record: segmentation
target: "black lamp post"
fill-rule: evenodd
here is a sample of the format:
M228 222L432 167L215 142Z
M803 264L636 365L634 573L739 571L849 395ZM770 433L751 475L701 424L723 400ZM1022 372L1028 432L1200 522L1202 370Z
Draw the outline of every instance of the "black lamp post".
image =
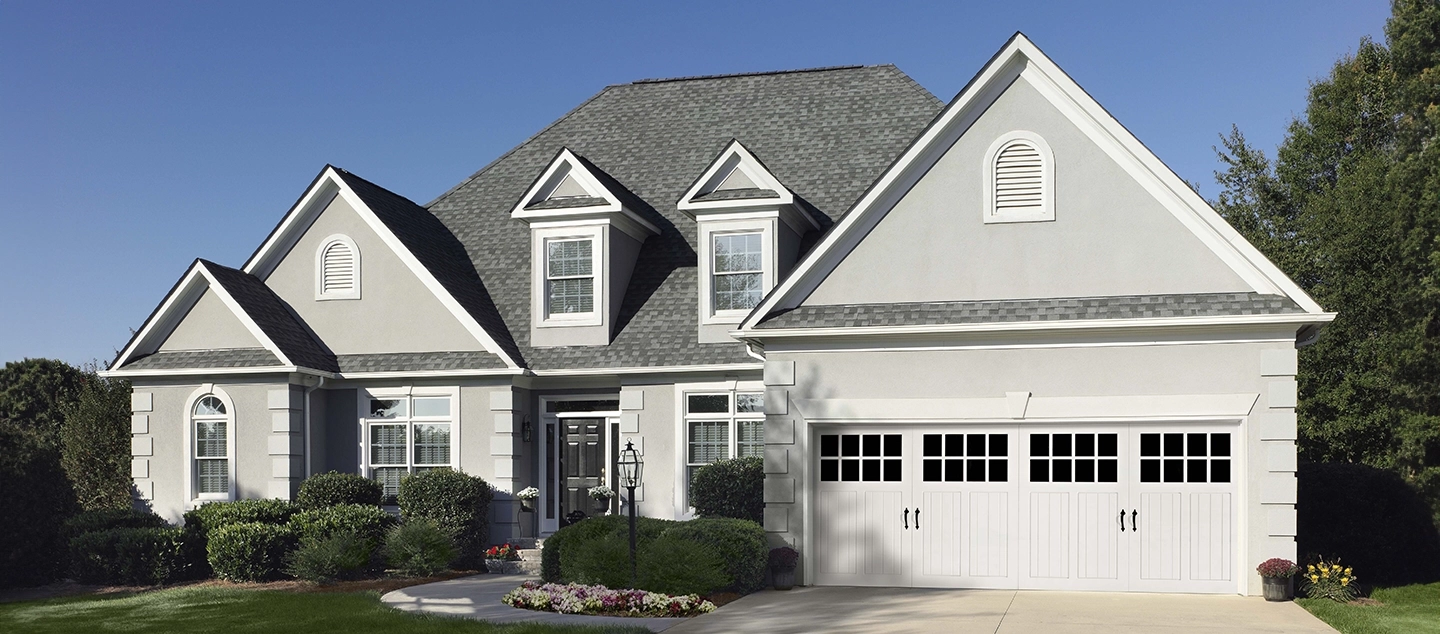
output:
M628 491L629 521L629 539L631 566L632 570L631 585L632 589L636 584L636 519L635 490L642 480L643 460L631 441L627 440L625 448L621 451L618 459L619 477L620 485L625 487Z

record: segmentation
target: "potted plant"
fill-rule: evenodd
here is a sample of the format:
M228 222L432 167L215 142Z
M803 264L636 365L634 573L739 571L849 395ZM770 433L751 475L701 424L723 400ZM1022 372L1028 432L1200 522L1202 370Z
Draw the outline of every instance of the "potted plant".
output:
M486 570L493 574L507 574L519 571L517 566L510 563L521 560L517 549L508 543L498 546L493 546L486 550L484 555L486 562Z
M775 590L790 590L794 585L794 577L799 555L797 551L787 546L772 549L769 554L769 562L773 578L773 586Z
M536 487L530 486L516 493L515 497L521 501L521 511L534 512L534 501L540 496L540 492Z
M1287 601L1293 599L1293 577L1299 570L1298 566L1292 561L1281 558L1272 558L1261 563L1257 568L1257 572L1262 576L1264 597L1268 601Z
M599 514L606 512L610 507L610 501L615 495L614 491L609 487L604 485L588 488L588 495L595 501L596 507L596 513Z

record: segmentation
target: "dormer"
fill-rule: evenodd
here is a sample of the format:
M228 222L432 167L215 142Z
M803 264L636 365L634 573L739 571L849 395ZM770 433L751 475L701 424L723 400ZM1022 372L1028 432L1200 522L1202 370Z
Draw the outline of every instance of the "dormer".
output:
M563 147L512 210L511 217L529 224L532 244L532 300L531 343L537 347L609 344L623 296L644 239L661 231L638 212L644 202L595 165Z
M821 228L801 202L740 142L732 139L679 201L676 208L696 219L697 233L700 342L732 342L728 334L796 263L802 235Z

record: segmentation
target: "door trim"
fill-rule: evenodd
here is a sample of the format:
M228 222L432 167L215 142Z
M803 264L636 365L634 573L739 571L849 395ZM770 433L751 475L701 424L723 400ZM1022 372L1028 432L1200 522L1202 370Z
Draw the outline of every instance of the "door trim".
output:
M562 443L558 442L561 434L559 426L560 420L567 418L597 418L606 420L601 435L601 455L606 457L607 465L603 479L609 479L608 457L610 453L609 427L619 419L620 411L569 412L553 413L548 411L548 404L557 402L605 400L618 398L617 393L587 393L585 394L545 395L538 396L535 467L541 497L536 501L536 514L538 518L537 535L546 536L558 530L561 516L558 507L555 518L544 518L546 506L551 500L550 489L554 483L562 482L563 478L559 472ZM545 431L547 425L555 425L557 443L548 442ZM554 469L547 469L547 460L550 456L554 458ZM557 505L561 501L553 500Z

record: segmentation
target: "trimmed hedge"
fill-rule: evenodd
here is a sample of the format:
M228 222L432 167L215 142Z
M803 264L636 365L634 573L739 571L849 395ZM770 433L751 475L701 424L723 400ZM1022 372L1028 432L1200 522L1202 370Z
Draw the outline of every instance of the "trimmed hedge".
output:
M483 553L488 544L489 505L493 498L493 489L481 478L446 468L439 468L407 476L401 480L397 500L405 521L420 519L432 521L452 538L459 549L458 564L465 567L478 569L483 563Z
M208 502L197 508L184 514L184 523L186 528L207 536L217 529L229 525L241 523L258 523L274 525L284 525L301 510L298 505L290 501L270 499L247 499L230 502Z
M302 511L290 518L289 524L299 540L304 544L319 542L340 534L349 533L378 545L389 527L397 523L397 519L377 506L354 504L345 504Z
M216 576L233 581L265 581L280 577L283 573L287 557L297 541L294 533L287 524L269 524L257 522L241 522L221 526L210 531L208 535L208 561Z
M72 578L83 583L105 583L131 585L154 585L185 578L190 568L185 556L185 531L177 527L124 527L81 533L70 541L70 570Z
M154 513L131 508L125 509L109 509L81 512L65 522L65 534L71 538L88 533L106 531L121 528L160 528L169 526L165 520Z
M1301 464L1298 471L1297 528L1297 548L1302 564L1315 562L1322 557L1329 561L1338 557L1345 566L1353 567L1366 585L1400 585L1440 581L1440 536L1428 506L1417 490L1392 471L1354 463Z
M326 473L314 475L304 481L300 486L296 501L302 509L314 509L351 504L380 506L383 495L383 488L380 483L360 475L331 471Z
M746 457L718 461L700 468L694 474L690 483L690 501L698 516L709 518L723 517L741 519L761 523L763 514L763 490L765 478L763 460L757 457Z
M432 521L420 519L393 528L386 534L385 551L388 564L403 574L411 576L430 576L446 570L459 553L452 538Z
M370 569L376 549L376 540L349 532L340 533L303 543L287 557L287 570L290 575L303 580L319 583L328 583L333 581L358 578Z
M708 595L724 590L748 593L763 587L769 550L763 529L754 522L729 518L708 518L679 522L637 517L637 573L635 585L640 589L671 594L692 594ZM628 517L604 516L582 521L562 529L546 539L542 556L542 577L546 582L599 584L614 588L626 588L632 586L628 540Z

